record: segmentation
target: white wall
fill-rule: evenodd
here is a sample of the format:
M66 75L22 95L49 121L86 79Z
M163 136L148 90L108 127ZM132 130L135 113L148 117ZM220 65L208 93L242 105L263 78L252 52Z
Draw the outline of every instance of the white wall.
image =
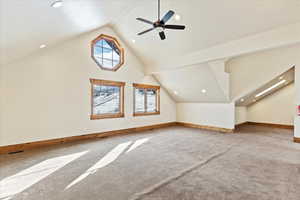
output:
M300 62L299 65L296 65L295 70L295 82L296 98L296 110L298 105L299 107L300 103ZM297 115L295 116L294 123L295 128L294 137L299 138L300 138L300 117L297 111Z
M295 100L295 84L290 84L290 85L272 94L252 105L248 107L248 111L247 118L248 116L248 121L253 122L270 123L275 124L292 125L294 124L295 108L296 107Z
M4 82L3 73L3 69L1 65L0 65L0 141L2 140L3 136L3 120L4 116L3 109L1 109L2 108L4 107L4 101L3 103L4 97L4 88L3 90L4 85L3 80Z
M247 107L238 106L236 107L235 108L235 123L236 125L241 124L247 122Z
M4 75L2 76L4 85L4 101L0 109L3 115L1 131L0 146L63 137L114 130L157 124L176 121L176 104L162 88L161 94L161 114L152 116L138 117L132 117L133 107L133 94L132 83L142 83L159 84L150 76L144 76L143 69L143 65L123 42L122 44L125 49L125 65L120 68L117 72L113 72L101 70L91 58L90 51L90 42L102 33L116 36L112 29L108 27L105 27L100 29L80 36L70 41L63 43L58 46L41 50L39 54L36 54L6 66L3 69ZM90 85L89 78L93 78L120 81L126 82L125 91L125 118L96 120L91 122L90 118Z
M211 126L215 127L233 129L234 127L234 111L234 104L232 103L228 104L224 103L178 103L177 106L177 121L180 122L192 123L194 124L206 126Z

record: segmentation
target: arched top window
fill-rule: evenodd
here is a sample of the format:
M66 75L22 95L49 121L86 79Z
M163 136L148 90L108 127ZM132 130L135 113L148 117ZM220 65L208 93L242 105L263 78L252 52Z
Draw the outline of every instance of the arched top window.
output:
M92 42L92 57L101 69L115 71L119 69L124 63L124 51L117 39L113 37L106 35L102 34L94 40Z

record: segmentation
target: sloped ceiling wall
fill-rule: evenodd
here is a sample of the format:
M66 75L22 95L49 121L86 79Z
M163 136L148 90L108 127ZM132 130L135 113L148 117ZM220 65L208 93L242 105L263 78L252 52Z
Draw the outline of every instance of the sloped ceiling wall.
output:
M255 90L266 83L270 81L275 77L281 74L300 62L300 58L299 60L300 45L293 45L295 46L284 47L251 54L242 56L229 60L226 65L227 70L230 74L231 99L235 100Z
M213 72L208 64L200 64L198 65L190 66L182 69L166 71L154 75L159 81L172 96L177 102L228 102L228 100L224 94ZM207 91L204 93L201 91L203 90ZM220 67L220 72L222 69Z
M253 122L279 124L294 125L294 118L296 114L296 109L295 97L296 93L294 84L290 84L290 85L278 91L258 102L252 105L247 108L247 117L248 121Z
M212 62L172 69L167 70L163 70L155 74L155 76L169 92L177 102L199 102L224 103L237 100L255 91L276 77L289 70L300 62L298 52L300 52L300 44L294 44L296 45L272 49L236 57L231 59L226 62L225 69L220 66L215 66L212 68ZM231 96L227 96L223 86L225 84L220 81L222 78L227 79L230 83L228 90ZM224 72L223 77L215 76L218 69L220 73ZM200 91L204 89L207 91L205 94ZM224 71L229 72L227 75Z

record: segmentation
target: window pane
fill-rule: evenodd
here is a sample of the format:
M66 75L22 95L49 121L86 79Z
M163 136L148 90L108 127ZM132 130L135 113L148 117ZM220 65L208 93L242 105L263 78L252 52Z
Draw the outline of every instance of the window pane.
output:
M141 89L135 89L135 112L145 112L145 90Z
M101 57L102 53L102 47L100 46L95 46L94 49L94 56L96 56Z
M94 45L94 57L101 66L105 68L112 69L120 63L120 54L119 50L115 44L109 40L101 39Z
M112 49L107 49L103 48L103 52L102 57L105 59L112 60Z
M110 59L103 59L103 62L102 67L106 68L111 69L114 67L113 64L112 60Z
M120 87L114 86L106 86L94 85L93 90L93 113L94 115L105 114L113 114L120 113Z
M104 39L100 40L103 42L101 43L104 48L111 48L109 44L111 43L111 42Z
M147 92L147 112L156 112L157 108L156 110L156 90L150 89L148 89Z
M113 51L113 57L114 63L115 61L118 65L120 61L120 57L117 51Z

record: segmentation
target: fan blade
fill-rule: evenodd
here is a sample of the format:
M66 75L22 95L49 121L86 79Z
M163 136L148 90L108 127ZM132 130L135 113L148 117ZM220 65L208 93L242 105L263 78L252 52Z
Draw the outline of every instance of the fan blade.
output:
M156 28L151 28L142 32L138 33L138 35L141 35L151 31L155 29Z
M164 23L165 23L176 13L174 11L170 10L169 12L168 10L168 14L167 12L164 17L163 17L161 21Z
M169 29L183 30L185 29L185 26L181 25L165 25L164 28Z
M162 31L163 32L159 32L159 35L161 39L162 40L166 39L165 33Z
M153 25L154 23L148 20L141 18L136 18L136 20L146 23Z

